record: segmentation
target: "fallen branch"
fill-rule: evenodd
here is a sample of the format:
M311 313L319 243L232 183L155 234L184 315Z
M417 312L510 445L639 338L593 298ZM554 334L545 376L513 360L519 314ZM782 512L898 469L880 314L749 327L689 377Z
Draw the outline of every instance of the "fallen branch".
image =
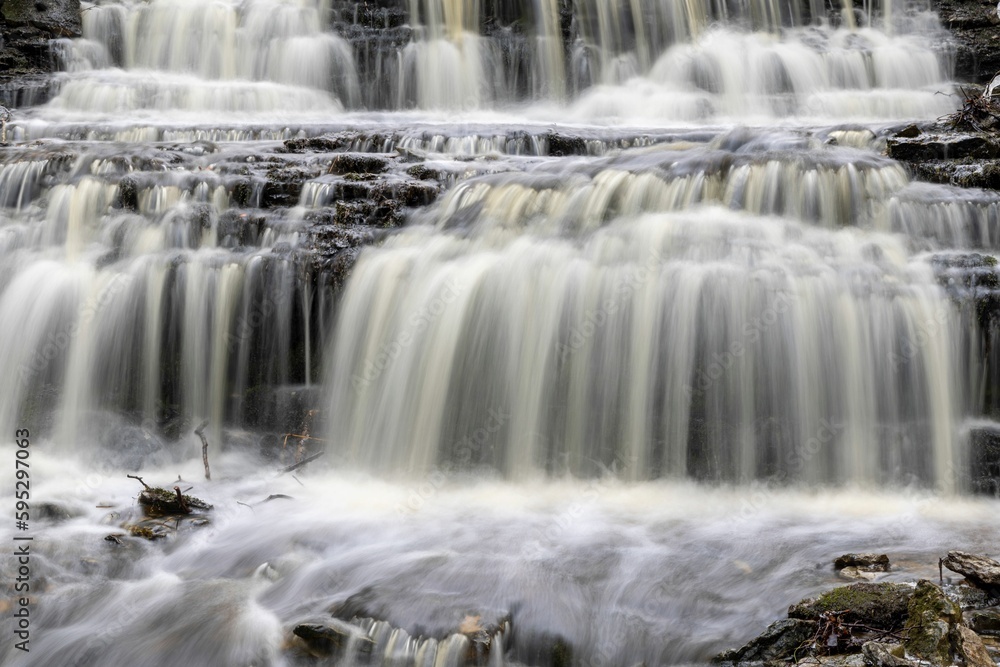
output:
M202 442L202 450L205 473L206 480L211 480L211 476L208 455L208 441L204 434L204 430L207 426L209 422L206 420L194 431L200 438Z
M145 489L149 490L151 487L145 483L143 479L141 477L133 475L126 475L128 479L129 478L134 479L138 481L143 485Z
M300 468L317 459L325 454L325 452L321 451L304 459L299 462L286 467L279 471L279 475L291 472Z

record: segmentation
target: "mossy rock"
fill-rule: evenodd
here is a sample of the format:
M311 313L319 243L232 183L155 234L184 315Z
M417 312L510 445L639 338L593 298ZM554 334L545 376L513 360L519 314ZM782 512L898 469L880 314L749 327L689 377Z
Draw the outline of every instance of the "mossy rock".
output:
M152 541L166 537L166 533L162 531L156 531L148 526L138 525L130 525L125 526L131 536L140 538Z
M821 614L828 613L843 614L843 620L850 623L858 623L874 628L886 630L897 630L903 627L907 616L909 600L913 590L909 586L890 583L857 583L836 588L823 594L817 598L804 600L789 608L789 617L806 620L819 620Z
M178 496L178 492L156 487L148 487L141 492L138 498L138 502L143 508L145 514L150 517L157 517L169 515L186 515L198 510L205 511L212 509L212 506L199 499L192 496L184 495Z
M955 628L962 624L962 612L960 606L948 598L938 586L926 580L920 580L909 602L905 634L907 638L904 645L908 653L933 664L952 664L952 657Z

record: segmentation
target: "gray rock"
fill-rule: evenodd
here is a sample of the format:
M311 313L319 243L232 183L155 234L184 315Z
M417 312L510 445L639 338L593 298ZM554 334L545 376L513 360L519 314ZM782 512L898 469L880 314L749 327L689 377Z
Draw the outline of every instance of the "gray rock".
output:
M989 558L959 551L951 551L943 560L943 565L953 571L963 575L971 583L994 595L1000 594L1000 563Z
M892 644L869 641L862 646L862 654L865 663L870 667L912 667L918 664L917 662L907 659L905 655L905 650L903 646L898 644Z
M1000 637L1000 611L994 609L992 610L980 610L971 612L967 614L967 621L970 628L978 634L996 637Z
M323 655L329 655L335 652L344 650L351 646L358 652L370 652L375 644L360 627L333 618L316 621L300 623L293 628L293 634L301 638L308 645L311 650Z
M884 554L864 553L848 553L837 558L834 562L834 568L839 571L849 567L857 568L859 571L876 572L885 572L890 570L890 562L888 556Z
M973 630L959 624L956 634L956 653L965 667L996 667L980 637Z
M713 658L714 663L747 663L772 661L795 657L796 651L812 638L816 633L818 626L817 622L799 619L786 619L772 623L763 633L740 648L726 651Z

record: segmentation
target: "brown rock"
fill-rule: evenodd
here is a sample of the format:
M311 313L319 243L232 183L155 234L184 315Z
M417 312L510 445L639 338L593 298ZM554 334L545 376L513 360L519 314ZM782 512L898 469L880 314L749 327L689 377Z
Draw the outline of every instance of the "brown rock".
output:
M975 632L968 628L963 626L959 626L958 631L957 652L964 661L965 667L996 667L994 663L986 649L981 638Z

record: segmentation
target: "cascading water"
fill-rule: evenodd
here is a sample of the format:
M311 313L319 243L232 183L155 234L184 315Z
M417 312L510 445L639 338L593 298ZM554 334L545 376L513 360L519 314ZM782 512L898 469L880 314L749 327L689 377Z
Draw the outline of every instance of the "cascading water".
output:
M901 561L889 578L923 577L946 547L986 550L997 501L984 496L981 438L995 437L998 322L988 310L997 297L998 195L915 181L907 168L883 155L886 139L910 121L929 120L955 109L944 33L927 2L646 1L236 0L84 3L82 38L53 45L60 66L45 106L18 110L0 154L0 401L0 461L15 461L14 431L32 431L32 652L0 643L0 662L13 665L287 665L359 663L410 666L699 664L765 626L790 603L829 584L833 573L815 566L851 549L889 551ZM206 421L213 478L190 491L215 504L210 525L150 543L122 531L135 516L136 470L148 482L185 488L204 474L198 426ZM292 628L342 618L350 639L334 658L312 656ZM277 477L266 471L320 451L324 468ZM0 562L4 585L14 580L13 558ZM5 614L0 626L9 638L17 621Z

